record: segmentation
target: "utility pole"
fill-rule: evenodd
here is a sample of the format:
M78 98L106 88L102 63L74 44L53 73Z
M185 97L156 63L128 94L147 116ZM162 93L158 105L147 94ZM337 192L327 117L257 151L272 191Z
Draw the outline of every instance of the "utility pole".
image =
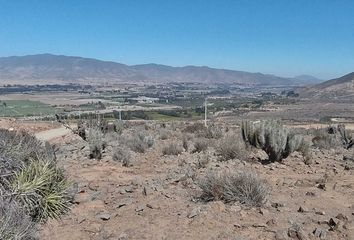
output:
M207 96L205 99L205 117L204 122L206 128L207 126Z

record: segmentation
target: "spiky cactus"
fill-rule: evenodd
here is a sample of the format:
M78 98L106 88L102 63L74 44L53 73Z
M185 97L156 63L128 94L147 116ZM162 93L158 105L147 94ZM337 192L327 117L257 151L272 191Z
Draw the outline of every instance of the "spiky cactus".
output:
M308 159L308 149L306 143L301 136L295 134L285 127L278 121L272 120L266 120L264 121L254 122L254 123L246 121L242 123L242 136L244 141L249 144L257 148L264 150L267 154L271 162L277 161L281 161L295 151L300 151Z

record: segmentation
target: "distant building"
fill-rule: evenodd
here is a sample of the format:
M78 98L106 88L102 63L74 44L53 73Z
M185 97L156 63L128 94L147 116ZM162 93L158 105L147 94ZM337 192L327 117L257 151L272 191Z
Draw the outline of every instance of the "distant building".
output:
M139 103L154 103L159 101L159 98L155 98L142 96L140 96L136 98L131 98L132 101L135 101Z

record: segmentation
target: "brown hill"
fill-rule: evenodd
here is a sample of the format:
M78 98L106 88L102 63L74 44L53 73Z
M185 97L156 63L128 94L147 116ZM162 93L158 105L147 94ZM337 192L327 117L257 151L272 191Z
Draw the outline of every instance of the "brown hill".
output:
M124 82L136 83L137 82L153 83L158 82L191 82L224 83L231 83L250 86L267 86L272 85L276 86L283 85L301 85L309 82L300 79L292 78L284 78L266 74L222 69L218 69L202 66L196 66L174 67L163 65L153 64L149 64L129 66L124 64L87 58L57 55L47 54L7 57L0 58L0 80L4 83L10 83L14 82L26 84L36 82L53 82L76 83L80 82L85 83Z
M300 92L300 96L307 98L317 99L344 100L354 100L354 72L351 73L343 76L339 78L334 79L306 88Z

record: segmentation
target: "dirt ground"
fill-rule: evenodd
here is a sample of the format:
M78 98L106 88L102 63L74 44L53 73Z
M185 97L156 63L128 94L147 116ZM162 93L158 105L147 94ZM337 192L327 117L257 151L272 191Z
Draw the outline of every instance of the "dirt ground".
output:
M69 177L78 189L70 212L59 220L52 220L41 228L41 239L65 240L96 239L349 239L354 239L354 169L343 161L343 155L349 153L344 150L313 150L314 162L310 165L305 165L301 155L294 153L282 163L274 163L265 165L258 161L246 161L232 160L225 162L218 161L212 149L207 153L192 154L184 151L180 156L162 156L161 148L167 141L180 141L173 135L167 140L156 139L155 145L144 154L133 153L133 167L124 167L119 163L112 160L111 149L107 149L101 161L87 159L88 150L85 142L70 132L63 137L59 130L58 136L50 135L57 148L58 163L64 167ZM210 169L217 170L225 169L248 170L256 172L270 184L272 190L268 200L263 207L247 207L239 203L225 204L219 201L206 203L199 199L201 189L194 183ZM205 157L210 155L210 162L206 168L196 168L198 159Z

